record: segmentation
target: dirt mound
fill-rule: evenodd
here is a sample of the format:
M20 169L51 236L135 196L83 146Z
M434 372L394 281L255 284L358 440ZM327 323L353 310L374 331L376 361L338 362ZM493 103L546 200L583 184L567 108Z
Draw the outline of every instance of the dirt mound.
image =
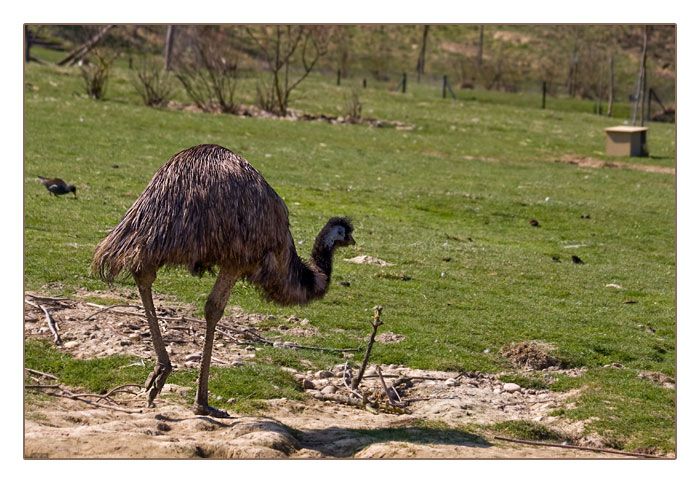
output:
M545 351L544 345L536 342L523 342L519 343L513 343L505 346L500 349L500 354L509 359L512 363L518 367L536 370L542 370L551 367L560 368L562 363Z

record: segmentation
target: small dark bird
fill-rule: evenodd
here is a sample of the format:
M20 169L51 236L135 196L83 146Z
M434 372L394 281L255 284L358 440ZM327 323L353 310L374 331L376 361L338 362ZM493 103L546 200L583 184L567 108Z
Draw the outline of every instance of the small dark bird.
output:
M67 193L72 192L77 199L76 189L75 186L65 183L62 179L58 178L44 178L38 175L38 180L44 185L49 192L55 195L62 195Z
M584 262L577 256L576 255L572 255L572 259L573 263L578 264L584 264Z
M540 226L537 220L533 219L532 218L529 222L531 226L535 227L539 227Z

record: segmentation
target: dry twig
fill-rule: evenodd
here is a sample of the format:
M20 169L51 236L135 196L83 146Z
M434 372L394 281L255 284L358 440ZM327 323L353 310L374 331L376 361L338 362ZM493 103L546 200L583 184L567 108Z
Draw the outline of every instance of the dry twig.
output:
M375 312L373 320L370 322L372 326L372 331L361 367L358 374L357 378L353 380L352 385L352 390L357 389L361 381L368 362L371 351L377 331L378 327L383 324L380 318L381 313L383 308L382 306L375 306L374 309Z
M56 376L29 368L25 368L26 371L52 379L56 380L58 379Z
M62 345L63 343L58 332L58 329L55 321L46 308L42 305L33 303L26 299L25 300L26 303L39 309L43 311L45 315L47 323L50 329L54 336L54 341L55 345Z

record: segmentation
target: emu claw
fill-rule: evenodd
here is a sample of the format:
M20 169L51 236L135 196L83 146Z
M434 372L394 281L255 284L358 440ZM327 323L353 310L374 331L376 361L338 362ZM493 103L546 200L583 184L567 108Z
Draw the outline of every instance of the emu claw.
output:
M193 410L196 415L204 415L213 417L218 418L229 418L231 417L226 411L215 408L208 405L204 405L195 403L193 407Z
M153 370L149 375L144 385L144 392L148 392L147 407L153 407L156 405L152 402L161 391L169 374L173 371L170 363L164 364L157 362Z

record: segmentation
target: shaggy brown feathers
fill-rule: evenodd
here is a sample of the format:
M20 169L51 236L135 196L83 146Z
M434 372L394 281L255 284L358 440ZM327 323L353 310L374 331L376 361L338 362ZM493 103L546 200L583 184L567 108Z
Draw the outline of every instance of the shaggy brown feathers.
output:
M288 211L283 201L258 172L244 159L225 148L215 145L200 145L185 150L175 155L158 170L146 188L117 225L97 247L94 255L93 268L106 281L111 282L123 271L139 273L157 269L165 265L181 265L197 276L217 265L235 268L241 275L259 286L268 298L282 304L304 303L324 295L329 285L334 247L324 245L325 236L332 226L342 224L351 240L352 224L344 218L332 218L318 235L309 263L303 262L297 255L293 238L289 230Z

